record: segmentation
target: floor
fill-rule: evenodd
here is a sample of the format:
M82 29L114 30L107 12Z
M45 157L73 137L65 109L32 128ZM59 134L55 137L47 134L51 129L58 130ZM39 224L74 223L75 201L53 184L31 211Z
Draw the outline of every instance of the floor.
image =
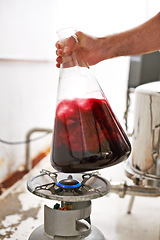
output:
M105 236L107 240L160 240L160 197L153 198L149 197L136 197L131 214L127 214L127 210L130 196L125 196L125 198L119 198L119 196L113 193L110 193L105 196L92 201L92 209L91 218L92 224L98 228ZM33 176L38 175L40 170L44 168L49 170L53 170L50 166L49 156L47 156L33 170L18 183L11 188L10 190L0 197L0 239L5 240L9 239L18 240L27 240L34 228L35 228L43 223L43 208L44 204L52 207L55 203L54 201L41 198L34 195L29 192L26 187L27 180ZM124 173L124 163L123 163L116 166L100 171L101 175L106 178L111 178L111 181L119 181L124 180L131 181L127 179Z

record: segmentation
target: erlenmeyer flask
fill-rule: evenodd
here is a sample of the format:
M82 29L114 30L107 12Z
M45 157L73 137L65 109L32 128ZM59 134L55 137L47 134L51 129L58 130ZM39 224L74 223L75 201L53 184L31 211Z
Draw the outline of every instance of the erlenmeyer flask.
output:
M94 76L86 63L79 58L79 52L74 51L68 56L64 56L60 71L56 110L53 139L51 150L51 164L58 171L70 173L91 171L111 166L125 160L129 156L131 149L130 143L126 135L114 114L103 92ZM72 29L65 29L59 31L58 34L61 42L62 41L76 32Z

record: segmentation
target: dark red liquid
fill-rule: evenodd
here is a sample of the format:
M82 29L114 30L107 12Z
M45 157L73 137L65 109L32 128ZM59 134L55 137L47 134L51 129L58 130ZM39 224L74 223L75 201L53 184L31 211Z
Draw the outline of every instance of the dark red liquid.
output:
M106 99L97 99L91 98L89 99L81 99L65 100L61 101L57 107L55 121L53 142L51 156L51 164L56 170L69 173L91 171L110 166L118 163L124 160L129 156L131 149L129 141L122 128L116 119Z

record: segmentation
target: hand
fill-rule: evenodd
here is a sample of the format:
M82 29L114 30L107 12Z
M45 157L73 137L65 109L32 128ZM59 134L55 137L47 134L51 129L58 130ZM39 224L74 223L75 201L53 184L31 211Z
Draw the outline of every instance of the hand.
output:
M131 56L143 54L160 50L160 12L156 15L150 19L146 22L132 29L123 32L100 38L93 37L85 34L82 32L75 32L78 39L78 43L76 43L75 39L72 37L66 39L62 42L57 42L56 45L57 49L56 54L58 55L57 60L57 67L59 67L63 60L63 56L69 55L74 51L77 56L78 60L83 61L89 65L94 65L101 61L115 57L124 56Z
M57 62L56 66L59 68L63 60L63 56L70 55L72 51L77 52L79 58L79 55L82 59L83 57L82 62L83 60L89 64L87 65L94 65L101 61L101 53L102 47L99 43L99 38L94 37L87 35L82 32L76 32L76 35L78 39L78 43L76 43L75 39L72 37L70 37L66 39L62 42L58 41L56 44L57 49L56 53L58 57L57 58L56 60Z

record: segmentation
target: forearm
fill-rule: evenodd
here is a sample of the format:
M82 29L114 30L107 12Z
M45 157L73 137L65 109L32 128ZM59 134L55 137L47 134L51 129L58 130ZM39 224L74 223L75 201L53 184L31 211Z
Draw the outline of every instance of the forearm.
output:
M154 17L150 19L150 20L139 26L133 29L120 33L109 36L99 39L100 42L101 40L101 46L103 46L102 56L102 60L115 57L122 56L129 56L138 55L155 51L160 50L160 13L159 13Z

